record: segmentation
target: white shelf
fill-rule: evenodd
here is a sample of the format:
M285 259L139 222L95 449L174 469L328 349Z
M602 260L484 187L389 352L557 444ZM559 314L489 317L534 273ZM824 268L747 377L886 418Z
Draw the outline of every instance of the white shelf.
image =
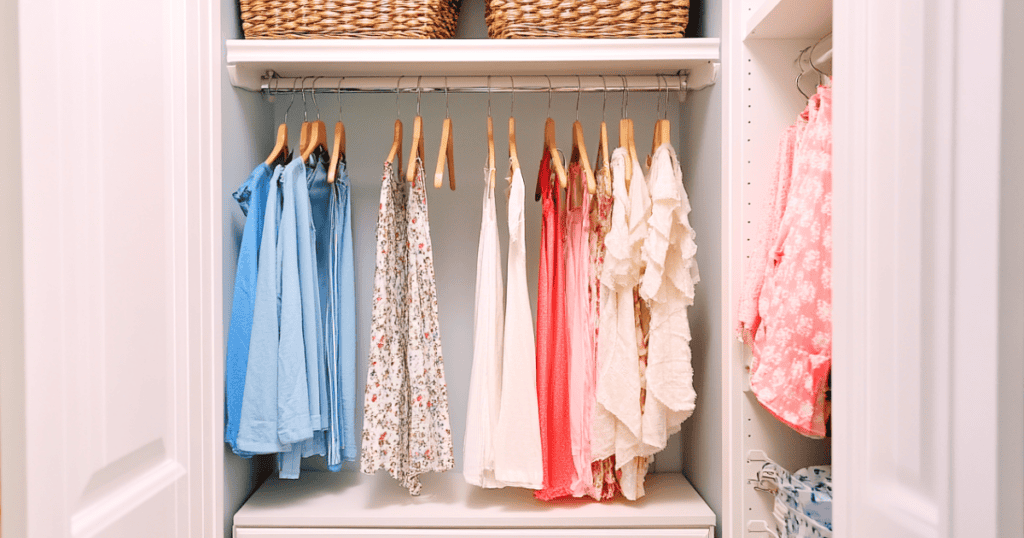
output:
M755 7L747 22L745 39L815 38L819 38L831 31L833 12L832 0L763 0L758 7Z
M501 40L477 39L421 40L228 40L226 44L226 63L233 86L256 91L261 88L261 77L271 70L283 77L322 76L460 76L483 75L640 75L671 74L681 71L690 71L689 88L699 89L715 81L719 56L719 38L675 38L671 39L535 39Z
M633 503L620 498L604 502L579 499L567 499L546 503L535 499L531 491L515 488L485 490L466 484L461 474L452 472L422 476L423 488L420 496L414 497L383 472L371 475L353 472L332 473L304 471L300 480L270 479L259 488L234 516L235 528L550 528L707 528L715 525L716 516L681 474L651 474L645 482L646 496Z

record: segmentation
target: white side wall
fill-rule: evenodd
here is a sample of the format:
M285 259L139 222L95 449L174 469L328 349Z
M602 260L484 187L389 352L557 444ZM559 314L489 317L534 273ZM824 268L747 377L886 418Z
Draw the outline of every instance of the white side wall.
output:
M0 197L0 275L0 343L0 442L3 448L0 454L0 480L3 518L0 522L0 534L7 536L27 536L25 500L26 496L25 395L23 261L23 242L21 172L21 144L18 9L16 0L4 0L0 5L0 71L7 73L9 79L5 89L4 106L0 107L0 157L6 169L0 177L4 195Z
M221 89L223 197L223 336L225 346L228 334L238 251L246 218L231 195L258 164L264 160L273 147L273 116L272 108L257 94L232 87L226 70L222 62ZM249 459L238 457L224 443L224 522L225 536L231 536L231 523L234 514L263 479L271 472L272 458L266 456ZM233 39L242 37L237 0L221 0L222 39Z
M684 184L692 205L691 223L697 232L698 250L697 257L702 279L690 320L691 324L695 390L698 394L696 413L684 424L683 473L717 516L716 535L722 537L722 423L723 419L721 342L722 336L722 309L729 307L721 303L723 279L721 246L723 239L721 226L722 182L722 80L700 92L691 92L682 106L679 128L681 144L688 149L681 156ZM704 0L701 21L691 19L691 24L700 24L706 37L722 37L722 2L718 0Z
M1000 295L999 316L1000 320L999 377L999 423L998 456L1000 469L998 493L999 503L999 536L1024 536L1024 482L1024 353L1024 179L1024 107L1019 98L1019 90L1024 84L1024 67L1020 59L1024 54L1024 35L1020 30L1024 22L1024 2L1006 1L1004 5L1002 104L1003 110L1002 167L1000 241Z

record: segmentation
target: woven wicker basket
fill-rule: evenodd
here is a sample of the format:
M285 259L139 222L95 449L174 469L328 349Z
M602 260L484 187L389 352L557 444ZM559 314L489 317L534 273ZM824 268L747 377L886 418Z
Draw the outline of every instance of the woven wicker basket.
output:
M487 0L486 18L489 36L496 39L519 38L660 38L683 37L688 21L690 0Z
M248 39L316 39L339 38L451 38L454 34L461 0L240 0L241 19L244 36Z

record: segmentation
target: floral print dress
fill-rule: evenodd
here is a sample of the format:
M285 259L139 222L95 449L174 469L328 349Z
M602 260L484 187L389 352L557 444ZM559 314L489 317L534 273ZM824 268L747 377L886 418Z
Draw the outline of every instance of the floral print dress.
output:
M589 236L590 258L590 280L588 290L594 332L592 353L596 369L598 341L600 333L601 283L601 274L604 266L605 246L605 237L610 229L613 200L611 191L605 189L605 177L610 178L611 171L605 167L596 172L596 191L590 202L590 232ZM613 455L592 462L593 489L599 500L611 500L619 490L615 469L615 457Z
M414 496L422 489L418 474L445 471L454 467L454 460L437 311L436 293L422 163L418 163L416 180L407 194L405 185L394 173L389 162L384 166L377 233L377 246L369 364L364 405L361 470L369 475L383 468Z

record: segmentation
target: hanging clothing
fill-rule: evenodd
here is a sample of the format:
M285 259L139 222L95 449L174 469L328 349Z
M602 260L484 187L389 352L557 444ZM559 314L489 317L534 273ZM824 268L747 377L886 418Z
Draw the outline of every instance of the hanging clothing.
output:
M531 489L541 489L544 484L544 470L538 402L536 351L531 307L527 283L524 205L525 188L521 171L517 168L512 174L507 203L509 239L507 267L506 311L503 336L500 410L495 436L495 475L497 480L506 485Z
M604 267L605 248L605 238L611 225L611 216L613 201L612 194L605 186L606 180L610 181L611 169L601 168L596 173L596 191L590 202L589 269L589 281L588 292L593 330L591 355L594 366L594 391L593 398L596 398L597 369L598 359L598 341L600 334L601 305L602 297L601 275ZM599 500L612 499L619 490L615 469L614 455L610 455L605 458L592 462L593 487ZM591 417L591 442L593 445L593 419L597 409L592 402ZM594 459L593 452L590 457Z
M646 397L643 414L643 441L645 454L653 454L665 448L669 436L679 431L683 421L691 415L695 407L696 394L693 388L693 374L690 345L691 336L686 309L694 302L694 288L700 277L695 257L697 248L695 241L696 234L689 223L690 204L682 183L682 175L673 147L663 143L653 154L648 178L652 209L642 250L643 274L639 290L650 311L649 341L645 374Z
M231 317L229 326L225 370L225 405L226 409L225 440L236 454L246 457L251 457L250 453L238 450L237 441L253 323L259 250L262 239L266 203L271 180L276 181L284 167L277 167L272 170L268 165L260 163L233 195L246 218L240 244L235 277Z
M365 396L361 470L368 475L383 467L415 496L422 490L417 475L431 471L440 472L453 468L454 462L437 313L436 295L422 163L418 162L416 178L411 190L393 173L390 162L385 164L377 232L377 255L368 378Z
M423 164L418 160L416 177L410 191L407 216L410 267L407 274L409 298L408 319L409 341L407 350L410 391L410 414L409 453L412 485L410 493L418 494L420 486L417 475L428 472L443 472L455 467L439 322L435 276L433 262Z
M649 462L641 447L642 413L645 396L643 381L646 362L646 314L637 289L642 273L641 245L647 234L647 224L651 210L646 181L638 163L633 162L633 175L628 191L625 182L626 148L617 148L612 155L613 196L612 223L605 242L606 252L601 284L602 299L599 326L597 390L592 439L592 456L596 461L614 454L621 491L627 499L634 500L644 495L643 482Z
M294 204L285 204L284 196L294 183L305 178L303 161L296 157L285 167L278 181L271 181L268 194L264 228L260 253L249 360L247 366L237 445L239 450L256 454L286 452L292 449L291 445L311 438L313 433L310 414L305 351L302 336L301 304L298 292L299 280L295 240L282 242L282 238L295 238ZM291 250L286 254L283 249L290 246Z
M322 336L323 332L321 317L313 210L310 201L310 186L314 181L326 179L325 163L314 155L306 165L304 178L292 177L284 184L284 205L281 228L278 239L283 253L284 279L295 278L299 287L282 287L282 335L288 334L290 338L300 336L304 354L310 422L313 432L311 438L278 455L279 478L298 479L302 457L327 454L324 433L327 410L326 404L327 395ZM286 327L292 326L296 299L299 306L298 317L301 329L298 333L286 332ZM318 199L320 213L327 208ZM292 267L296 272L294 276L291 272Z
M598 499L599 493L594 487L590 442L595 391L594 333L588 291L590 280L589 238L590 230L590 195L579 162L572 162L568 170L568 184L565 252L566 288L565 292L569 358L570 429L575 477L570 486L574 497L590 496Z
M790 195L776 241L771 250L775 271L765 283L761 299L766 301L763 328L755 337L754 351L756 360L752 361L750 383L757 400L772 414L803 435L818 438L825 436L829 409L826 393L831 364L831 287L832 231L831 227L832 139L831 88L821 86L809 102L807 110L808 122L802 131L795 152Z
M780 140L774 169L770 179L769 188L755 247L750 257L738 307L736 332L739 339L752 348L754 339L761 322L760 302L764 283L769 273L774 273L775 268L774 263L769 264L768 260L772 257L769 250L776 242L782 217L785 212L791 183L794 154L798 134L804 122L799 122L785 129Z
M467 483L486 488L503 487L502 483L495 478L496 429L498 425L502 391L502 364L504 313L502 296L503 288L500 249L493 187L490 183L490 169L485 168L483 206L478 249L474 319L474 351L466 419L463 472Z
M355 412L356 338L354 260L352 238L350 182L345 162L338 162L336 179L329 187L329 201L328 208L330 233L325 245L318 241L318 255L322 244L327 254L325 269L322 273L327 278L325 309L325 359L328 375L327 465L331 471L340 471L342 461L354 461L358 454L354 431Z
M571 486L575 478L570 432L569 403L568 339L566 332L564 248L565 211L558 187L552 184L551 154L545 149L541 161L539 175L543 208L538 285L537 348L537 387L541 436L544 459L544 488L534 494L538 499L548 500L571 495Z
M411 490L416 481L410 475L407 451L409 430L408 373L406 362L408 335L407 297L408 247L406 219L408 193L405 184L392 169L391 163L384 163L376 237L376 258L368 371L364 402L364 421L362 437L361 471L370 475L382 467L394 478Z

